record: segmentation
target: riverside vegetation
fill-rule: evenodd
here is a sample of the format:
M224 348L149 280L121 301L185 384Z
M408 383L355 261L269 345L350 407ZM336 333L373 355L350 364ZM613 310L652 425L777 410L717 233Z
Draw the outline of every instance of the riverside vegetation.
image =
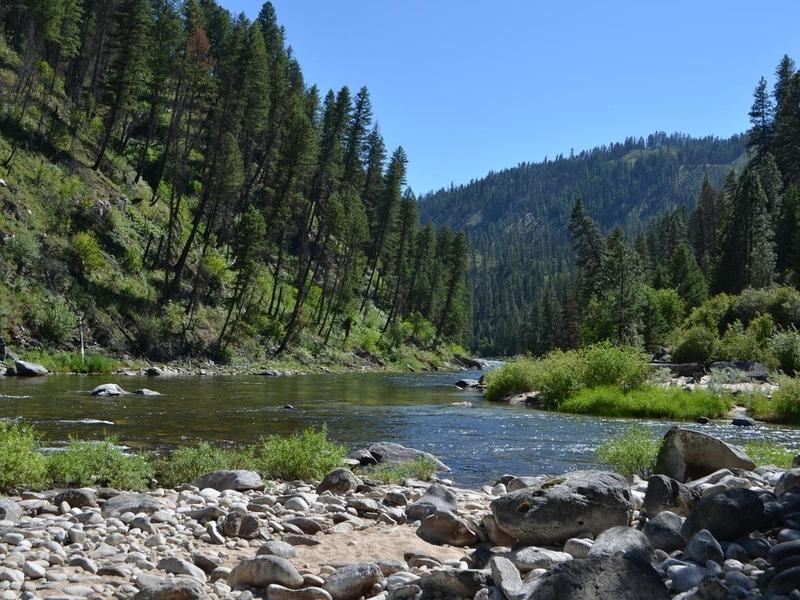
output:
M293 366L320 363L357 367L382 364L419 369L444 364L468 334L469 297L464 278L468 244L463 234L418 223L416 198L405 184L407 158L402 148L387 149L375 121L367 88L324 92L305 80L271 4L266 2L255 21L234 16L214 2L151 2L147 0L22 2L0 5L0 335L20 349L44 348L41 361L60 371L107 371L113 368L100 354L132 355L158 361L190 358L248 364L270 361ZM79 361L71 352L84 342L93 354Z

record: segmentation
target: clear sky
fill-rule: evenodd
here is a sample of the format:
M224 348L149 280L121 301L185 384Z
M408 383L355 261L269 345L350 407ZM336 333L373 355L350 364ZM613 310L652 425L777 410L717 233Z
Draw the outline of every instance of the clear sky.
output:
M580 150L657 131L724 136L746 130L754 86L762 74L772 82L774 69L784 53L800 61L800 1L778 0L767 3L737 0L549 0L272 0L308 83L317 83L322 91L347 85L354 91L364 84L370 89L374 112L389 148L402 144L410 158L408 182L417 194L482 177L489 171ZM247 0L217 0L229 10L255 18L262 2Z

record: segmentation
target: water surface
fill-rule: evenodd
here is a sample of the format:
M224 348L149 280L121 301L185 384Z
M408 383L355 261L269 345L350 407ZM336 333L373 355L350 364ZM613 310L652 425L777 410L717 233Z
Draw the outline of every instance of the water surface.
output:
M374 441L393 441L434 453L452 467L458 484L474 487L505 473L524 474L559 473L578 468L596 468L595 450L605 439L630 426L630 420L564 415L489 403L477 391L461 391L452 385L458 378L480 376L472 373L310 375L274 378L251 376L156 378L113 376L54 376L32 379L0 377L0 418L26 420L43 433L46 442L57 446L72 435L91 440L111 433L129 447L162 449L204 441L248 444L265 435L290 433L327 424L330 437L352 448L362 447ZM800 449L800 429L768 425L746 430L723 422L695 427L737 444L752 439L766 439ZM164 394L158 397L97 398L88 394L97 384L115 382L127 390L148 387ZM661 434L674 423L663 421L640 421ZM452 405L470 401L470 406ZM284 409L290 403L296 410Z

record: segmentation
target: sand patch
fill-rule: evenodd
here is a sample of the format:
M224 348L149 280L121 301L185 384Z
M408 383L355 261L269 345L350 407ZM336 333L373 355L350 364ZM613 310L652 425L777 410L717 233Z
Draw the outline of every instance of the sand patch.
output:
M431 556L441 561L452 559L462 559L465 555L465 549L432 545L419 538L415 532L415 528L408 525L388 525L378 524L367 529L344 534L316 535L322 543L316 546L296 546L297 555L292 561L298 569L307 572L319 573L319 566L330 564L336 566L382 559L404 560L405 552L414 552Z

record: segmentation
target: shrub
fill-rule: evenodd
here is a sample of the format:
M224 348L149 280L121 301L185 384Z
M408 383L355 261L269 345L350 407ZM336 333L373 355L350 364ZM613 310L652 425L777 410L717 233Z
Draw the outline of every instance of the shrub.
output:
M645 478L652 473L663 439L652 431L640 426L635 426L628 429L625 433L610 439L597 449L597 457L599 461L606 464L617 472L629 478L635 475Z
M146 456L138 454L127 454L120 448L116 439L111 436L100 442L82 441L74 438L70 439L68 446L62 451L57 451L47 457L47 468L52 483L57 486L76 487L95 485L107 486L128 490L138 490L145 489L154 474L153 466Z
M718 342L716 334L712 331L703 326L694 326L687 329L679 331L676 335L672 357L677 362L698 362L707 363L714 357L716 348Z
M745 330L741 321L736 321L728 327L721 341L719 349L719 357L728 360L751 360L763 362L770 366L776 366L775 359L768 351L768 343L774 331L774 325L771 315L760 315L751 321Z
M254 469L254 463L253 452L248 450L228 450L216 447L204 442L196 447L181 448L174 451L169 455L157 462L157 470L160 484L171 487L190 482L196 478L213 471L231 469Z
M122 365L121 361L101 354L89 353L82 357L79 352L58 352L54 353L37 351L33 351L26 354L26 358L32 361L43 365L50 371L56 373L111 373L119 369Z
M74 263L77 268L80 275L88 279L105 265L105 259L102 250L94 234L90 232L78 232L72 236L71 244Z
M708 299L699 306L693 309L686 320L685 325L689 328L700 327L715 333L715 338L723 329L723 324L726 320L734 298L723 293Z
M430 480L437 470L437 466L435 462L426 457L421 457L411 461L399 464L380 464L369 470L367 474L369 478L378 482L388 484L401 484L407 479L414 479L424 481Z
M704 391L687 392L677 388L641 388L625 393L616 387L602 387L583 390L560 405L559 409L565 412L613 417L664 418L679 420L692 420L702 416L712 418L724 416L731 408L732 402L729 396L720 396Z
M0 422L0 490L7 491L17 488L40 488L47 484L47 472L45 458L39 451L39 439L30 426Z
M769 343L770 349L781 371L788 375L794 375L800 372L800 333L793 325L791 328L775 333Z
M27 229L22 229L5 242L6 251L9 257L17 266L18 273L21 273L26 267L30 268L38 262L41 256L40 245L35 234L31 231Z
M579 363L577 351L565 352L556 350L538 359L528 357L520 358L505 364L498 369L489 372L486 376L486 399L497 400L513 394L534 391L539 392L545 405L552 407L579 390L581 385L578 367Z
M581 352L580 357L581 365L581 384L586 387L593 387L609 385L618 385L624 390L634 389L643 385L650 371L649 357L644 353L634 348L621 348L612 346L608 341L596 345L590 346Z
M796 424L800 424L800 379L782 377L779 383L779 388L774 392L772 402L773 411L778 419L782 422Z
M792 468L792 463L795 453L785 447L766 441L751 441L746 443L744 449L748 456L758 465L773 465L780 468L787 469Z
M54 297L33 308L32 322L37 335L47 341L54 343L61 343L72 333L76 330L79 321L65 300L60 297Z
M262 476L269 479L292 480L320 479L333 469L342 466L347 452L346 447L328 440L327 427L323 426L319 432L309 428L301 434L286 437L272 436L262 439L257 449L255 465Z

